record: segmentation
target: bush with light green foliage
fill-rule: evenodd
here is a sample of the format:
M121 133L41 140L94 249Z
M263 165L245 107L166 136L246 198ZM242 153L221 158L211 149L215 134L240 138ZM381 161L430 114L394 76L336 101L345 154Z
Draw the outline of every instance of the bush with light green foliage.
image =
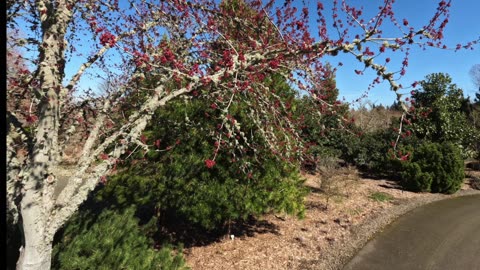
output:
M54 245L52 264L52 269L77 270L103 269L107 270L114 269L157 269L165 270L188 269L180 252L176 252L169 246L164 246L159 250L153 249L153 243L146 235L138 223L138 219L134 217L135 210L131 207L122 211L104 210L101 214L97 215L90 211L82 211L69 221L59 236L59 242Z

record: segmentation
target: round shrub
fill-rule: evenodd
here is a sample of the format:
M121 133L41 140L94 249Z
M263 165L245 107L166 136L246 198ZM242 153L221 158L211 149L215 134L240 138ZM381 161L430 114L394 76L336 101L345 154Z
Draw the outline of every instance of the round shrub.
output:
M417 148L413 153L411 159L401 164L402 169L401 176L403 186L410 191L424 192L443 193L450 194L454 193L459 190L464 178L464 163L459 149L452 144L424 143Z

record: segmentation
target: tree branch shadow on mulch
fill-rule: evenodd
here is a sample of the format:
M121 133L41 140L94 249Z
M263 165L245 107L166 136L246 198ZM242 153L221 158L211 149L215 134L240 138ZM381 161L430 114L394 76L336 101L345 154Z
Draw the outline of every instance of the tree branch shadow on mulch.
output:
M263 220L259 220L253 217L249 217L246 221L232 221L230 226L226 225L221 228L213 230L206 230L200 226L176 219L169 218L169 223L163 223L160 229L154 237L155 242L160 243L166 242L174 244L174 245L181 244L186 248L205 246L229 238L231 234L236 238L253 237L258 234L264 234L269 233L277 235L280 235L278 226L270 222Z
M157 229L149 235L156 244L167 244L180 245L186 248L208 245L222 240L233 234L235 238L252 237L258 234L272 233L279 236L279 229L277 225L264 220L260 220L254 217L249 217L244 221L240 220L230 222L230 226L227 224L216 229L208 230L198 225L192 223L177 215L173 211L170 213L162 213L157 221ZM102 188L98 185L93 192L91 192L88 198L79 208L79 212L89 211L93 214L92 223L96 223L96 216L97 218L104 209L116 209L115 204L108 200L95 201L95 194ZM139 225L142 226L148 223L153 216L153 210L148 207L137 207L135 216L139 219ZM61 238L65 229L63 226L55 235L54 243L57 243Z

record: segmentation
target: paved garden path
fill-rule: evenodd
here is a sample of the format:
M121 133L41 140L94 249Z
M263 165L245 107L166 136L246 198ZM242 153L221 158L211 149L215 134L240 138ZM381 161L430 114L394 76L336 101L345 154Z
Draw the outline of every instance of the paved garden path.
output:
M406 270L458 270L480 270L480 195L472 195L439 201L416 209L401 217L373 239L345 266L343 270L395 270L399 269Z

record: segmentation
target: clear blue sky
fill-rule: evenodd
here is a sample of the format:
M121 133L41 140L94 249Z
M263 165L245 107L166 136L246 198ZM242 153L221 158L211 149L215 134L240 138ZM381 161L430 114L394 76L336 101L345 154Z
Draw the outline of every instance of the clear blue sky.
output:
M477 43L474 50L466 50L456 51L431 48L426 50L416 49L411 51L407 72L400 82L405 86L411 85L412 82L424 79L427 74L440 72L448 73L456 84L464 91L464 95L473 97L478 88L475 87L469 74L470 68L475 64L480 64L480 47ZM448 24L445 30L445 45L453 47L459 43L463 44L480 38L480 0L453 0ZM331 60L333 65L340 61L344 64L337 72L337 86L340 91L340 97L344 97L349 102L358 98L367 90L368 86L375 77L374 72L359 76L355 74L352 67L363 68L351 55L339 55ZM439 1L435 0L397 0L394 5L398 19L408 18L411 26L418 27L423 26L432 16ZM370 91L367 100L377 104L391 105L395 99L395 95L386 83L377 86ZM392 59L391 71L397 71L404 55L398 52ZM374 10L378 7L377 1L365 1L365 12ZM369 6L367 2L374 3ZM408 93L409 89L402 92Z

